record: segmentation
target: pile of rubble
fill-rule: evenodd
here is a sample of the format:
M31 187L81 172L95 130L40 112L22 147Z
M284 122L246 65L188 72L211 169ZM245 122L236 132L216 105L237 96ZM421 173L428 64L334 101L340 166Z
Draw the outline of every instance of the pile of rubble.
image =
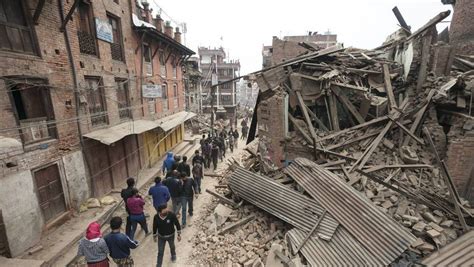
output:
M464 57L463 67L456 66L452 71L447 73L440 54L435 51L438 46L432 44L436 38L435 25L448 16L450 12L442 12L413 34L404 28L390 36L384 45L374 50L347 49L337 46L317 51L308 46L308 53L256 73L260 94L256 112L272 98L288 99L286 116L289 123L287 136L276 144L284 150L286 162L284 166L272 159L276 151L274 138L265 134L275 134L270 123L258 129L260 141L255 141L244 159L235 161L232 174L223 175L221 195L217 194L219 202L227 203L209 211L213 220L203 225L202 232L196 238L196 255L204 263L227 263L257 266L276 259L289 265L300 263L294 258L300 255L312 266L337 265L387 265L395 263L406 264L416 262L457 239L472 227L474 209L457 192L445 162L447 142L461 138L474 129L472 112L474 73ZM285 253L271 251L273 239L287 249ZM258 211L236 204L242 200L257 207ZM282 222L280 229L272 226ZM259 114L259 125L263 116Z

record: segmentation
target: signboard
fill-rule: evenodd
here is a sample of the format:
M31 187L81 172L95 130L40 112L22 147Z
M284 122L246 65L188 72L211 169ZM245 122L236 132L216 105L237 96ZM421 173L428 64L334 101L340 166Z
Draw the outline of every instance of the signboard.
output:
M151 84L147 85L143 85L142 88L142 96L145 98L161 98L162 96L162 89L161 85L158 85Z
M211 77L211 85L215 85L219 83L218 82L217 76L214 72Z
M96 30L97 38L110 43L113 43L113 34L112 27L109 23L108 21L101 20L97 18L95 18Z

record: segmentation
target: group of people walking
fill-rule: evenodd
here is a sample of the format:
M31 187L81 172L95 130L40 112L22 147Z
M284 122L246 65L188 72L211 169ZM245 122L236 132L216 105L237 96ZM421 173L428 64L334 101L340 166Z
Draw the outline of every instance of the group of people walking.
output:
M188 216L193 216L193 199L198 197L201 192L201 182L204 177L204 168L210 168L211 162L215 171L219 160L223 161L227 147L232 152L238 146L239 137L245 139L249 131L245 119L242 123L242 134L231 128L228 132L224 130L217 135L202 136L201 145L202 156L197 149L192 159L192 168L189 164L186 156L181 157L168 151L162 167L163 179L159 176L155 176L155 185L150 188L148 193L152 198L156 213L153 218L153 227L150 233L144 211L145 201L135 186L135 178L127 178L127 188L123 189L121 193L127 215L125 225L125 233L120 232L123 222L122 217L113 217L110 221L111 232L104 237L102 236L100 223L96 222L89 223L85 237L79 241L78 256L85 256L87 263L89 267L101 267L109 266L109 255L116 264L121 267L134 266L134 261L131 255L131 250L137 248L139 243L135 238L139 224L146 237L152 233L155 241L158 245L157 266L162 266L166 242L169 244L172 262L176 262L175 236L177 233L177 240L181 241L181 231L186 225ZM168 207L168 203L171 199L171 211Z
M125 233L120 232L123 222L121 217L113 217L110 221L111 233L102 238L100 223L92 222L88 227L85 236L79 243L78 256L85 256L88 266L93 267L109 266L109 255L117 265L125 267L135 265L131 253L131 249L135 249L139 244L135 237L139 224L144 232L146 237L153 233L154 239L158 244L157 266L162 266L166 242L170 245L171 261L176 262L175 236L177 232L177 240L181 241L181 229L185 227L187 222L187 216L193 216L193 199L198 197L201 192L201 181L204 175L203 170L204 158L196 151L192 161L193 168L187 163L187 157L173 156L173 152L169 152L163 164L162 171L165 176L163 181L160 176L155 176L155 185L150 188L148 193L152 198L156 214L153 218L153 227L150 233L144 211L145 201L135 186L135 178L127 178L127 188L122 190L121 197L125 203L126 217ZM171 210L168 209L168 203L171 199ZM181 216L181 224L177 218Z
M226 156L226 151L228 147L232 154L234 148L238 148L239 137L244 140L247 138L248 128L246 119L244 119L241 124L242 126L242 131L240 135L238 131L239 130L231 128L229 131L223 130L217 134L209 134L206 138L206 135L203 135L201 141L201 148L203 159L203 167L207 169L207 168L211 168L211 162L212 164L213 170L216 170L220 159L221 163Z

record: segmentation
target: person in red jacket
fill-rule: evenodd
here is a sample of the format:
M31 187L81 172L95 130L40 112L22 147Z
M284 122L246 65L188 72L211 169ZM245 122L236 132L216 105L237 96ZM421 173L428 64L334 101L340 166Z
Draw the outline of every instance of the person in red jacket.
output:
M145 215L144 214L144 208L145 202L142 197L138 194L138 190L135 188L132 189L132 196L127 199L127 206L130 215L131 229L129 239L134 240L134 236L136 232L139 223L141 227L145 232L146 236L150 235L149 234Z

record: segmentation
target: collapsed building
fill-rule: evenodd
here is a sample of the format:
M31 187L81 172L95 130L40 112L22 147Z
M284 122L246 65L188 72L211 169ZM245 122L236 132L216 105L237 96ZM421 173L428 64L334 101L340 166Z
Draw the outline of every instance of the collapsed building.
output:
M473 224L474 136L474 119L472 112L474 76L471 53L467 48L473 41L450 43L443 32L438 35L435 26L451 13L447 11L435 16L421 28L412 32L397 11L401 29L388 37L380 47L370 50L343 47L338 45L320 50L300 42L308 51L255 73L260 90L250 131L248 156L233 160L233 172L225 175L217 188L224 188L218 200L234 209L226 214L231 222L220 222L216 236L196 240L197 249L213 248L206 260L256 266L298 266L300 257L311 266L384 266L393 264L407 266L413 264L471 266L474 259L472 243L469 238ZM216 218L221 218L223 207L218 207L214 212ZM275 227L275 222L284 222L285 227ZM261 210L252 211L251 206Z

